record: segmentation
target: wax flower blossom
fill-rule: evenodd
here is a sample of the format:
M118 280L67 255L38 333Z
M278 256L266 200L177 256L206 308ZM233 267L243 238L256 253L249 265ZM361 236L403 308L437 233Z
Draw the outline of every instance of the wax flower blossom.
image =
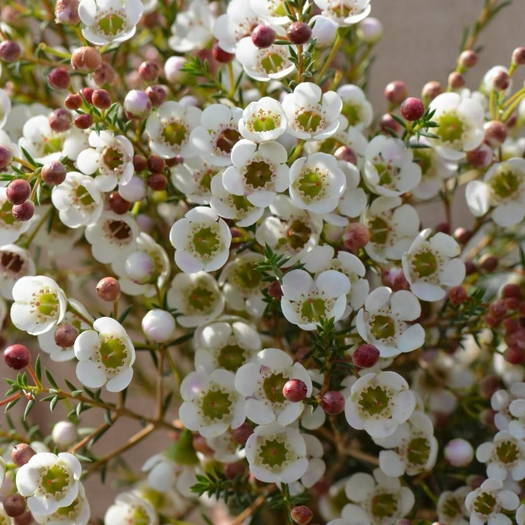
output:
M517 509L519 505L519 498L515 493L510 490L505 490L503 481L492 478L483 482L481 486L468 494L465 499L465 506L470 515L470 521L471 525L481 525L484 523L498 523L504 525L511 525L511 519L503 513L506 511L512 511Z
M314 0L316 5L322 10L321 13L324 16L333 20L339 25L345 27L358 23L369 15L371 10L370 0Z
M257 358L255 362L245 364L238 369L235 378L235 389L246 398L246 413L248 418L255 423L260 425L272 423L276 421L284 426L291 424L300 416L304 408L304 403L287 401L283 393L283 387L289 380L296 379L302 381L306 386L306 397L310 396L312 392L312 381L306 369L299 363L294 364L292 358L281 350L274 348L266 348L257 354Z
M263 97L257 101L252 102L245 108L239 121L239 131L243 138L247 139L253 142L260 143L270 141L274 141L286 132L287 126L287 119L281 104L276 100L270 97Z
M172 35L169 39L169 44L171 48L178 52L183 53L197 49L203 48L212 35L214 20L209 4L202 0L192 0L184 11L179 11L171 28Z
M35 264L28 251L13 244L7 244L0 247L0 293L2 297L9 300L13 300L12 291L14 286L21 277L27 276L31 276L35 274Z
M133 491L121 493L115 500L115 503L108 508L104 517L104 525L159 525L158 517L153 505L139 494Z
M91 510L83 485L79 482L77 498L67 507L62 507L50 515L40 515L33 512L33 519L40 525L58 525L62 524L67 525L73 523L76 525L87 525L91 515Z
M522 440L517 439L504 430L495 435L493 442L484 443L477 448L476 457L480 462L487 464L487 477L492 478L499 479L503 481L510 475L514 480L519 481L525 478L525 445Z
M345 84L337 89L337 94L342 98L343 106L341 113L347 118L348 125L361 130L368 128L372 122L373 116L373 109L364 92L358 86L351 84Z
M119 392L125 389L131 381L133 376L133 370L132 366L135 361L135 348L126 331L118 321L108 317L101 317L93 323L94 330L87 330L81 333L74 342L75 357L79 360L76 370L77 376L83 384L91 388L99 388L105 384L109 392Z
M36 454L16 472L16 486L19 493L27 498L27 504L30 510L36 514L45 516L52 514L62 508L70 506L77 497L80 485L79 481L82 470L80 462L74 455L67 453L54 454L46 452Z
M383 357L393 357L405 352L410 352L421 347L425 339L425 332L420 324L414 324L410 326L406 323L413 321L421 315L421 306L415 295L410 292L402 290L394 293L389 287L378 287L369 294L362 309L357 314L356 326L360 336L367 342L377 347Z
M403 256L402 263L405 276L410 285L411 291L420 299L426 301L437 301L443 299L446 293L442 286L459 286L465 278L465 264L459 258L461 249L457 242L449 235L439 232L431 236L431 229L424 229L416 238L409 249Z
M78 9L78 14L85 27L82 28L82 33L85 39L94 44L101 45L123 42L133 37L136 31L136 27L142 15L143 9L143 3L139 0L81 0Z

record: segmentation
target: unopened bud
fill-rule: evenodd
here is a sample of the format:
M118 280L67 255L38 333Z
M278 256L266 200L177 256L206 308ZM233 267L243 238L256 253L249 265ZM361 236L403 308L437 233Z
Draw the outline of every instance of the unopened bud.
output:
M345 405L345 401L344 397L342 393L338 391L330 391L325 393L321 399L320 405L324 412L330 415L337 415L341 413L344 409Z
M74 424L68 421L60 421L54 425L52 432L52 439L56 445L60 448L64 449L72 445L77 439L77 432L76 428Z
M408 92L405 83L402 81L398 80L391 82L386 86L384 94L386 98L391 105L396 106L400 105L408 96Z
M296 379L291 379L284 384L283 390L283 394L286 399L291 402L299 402L305 399L307 395L308 391L307 386L302 380Z
M472 50L467 50L462 52L459 58L459 64L464 67L464 68L469 69L473 67L477 64L478 60L478 56L476 52Z
M35 455L35 451L27 444L23 443L19 443L14 446L11 452L11 458L14 464L18 466L22 466L28 463L29 460Z
M55 15L57 23L75 25L80 22L80 18L78 12L79 0L57 0L55 7Z
M151 103L152 107L157 108L166 101L167 95L166 89L160 85L154 85L148 87L145 92L149 99Z
M380 354L379 350L374 346L370 344L363 344L356 349L352 355L352 361L355 366L359 368L370 368L376 365L379 360Z
M422 92L422 96L426 101L430 102L443 92L443 88L440 82L436 81L430 81L424 85Z
M384 32L382 23L378 19L371 17L367 17L358 24L357 29L357 37L363 42L369 45L373 45L380 41L382 37Z
M105 301L110 302L115 302L120 298L121 292L120 284L115 278L111 277L105 277L98 282L96 288L96 292L99 298Z
M503 70L498 70L494 75L492 79L492 85L495 90L504 91L510 86L510 78L507 72Z
M139 66L138 71L139 74L142 79L147 82L155 82L159 76L160 70L159 66L155 62L149 61L145 61Z
M69 73L65 68L59 67L51 70L48 76L49 85L55 89L64 90L69 88L71 81Z
M100 53L96 48L88 46L84 46L76 49L73 53L71 59L71 64L73 68L78 71L87 72L95 70L101 65L102 61Z
M507 126L503 123L499 121L491 121L486 123L484 127L485 131L485 135L484 139L490 147L495 148L501 146L506 139L508 135L508 131Z
M117 75L115 71L111 65L106 62L102 62L100 66L92 73L92 78L96 85L100 87L106 85L110 86L114 84L117 79Z
M64 109L60 108L51 113L48 117L48 121L51 129L57 133L62 133L68 130L71 124L71 117L69 112Z
M488 167L492 161L493 153L490 147L486 144L482 143L479 147L473 150L467 152L466 157L471 166L477 169L482 169Z
M66 179L67 171L63 164L58 161L53 160L46 163L42 168L41 175L44 182L49 185L54 186L60 185Z
M471 444L467 441L460 438L449 441L445 448L445 459L452 465L456 467L463 467L471 463L474 457L474 450Z
M448 292L448 297L451 303L455 306L459 306L468 299L468 295L464 287L460 286L456 286L451 288Z
M22 51L19 44L16 41L6 40L0 43L0 60L8 63L17 61L20 57Z
M72 325L67 323L63 323L57 327L54 333L54 338L55 342L59 347L64 348L70 348L74 346L75 341L79 334L79 330Z
M457 72L451 72L448 78L448 85L451 89L456 90L460 89L466 86L466 82L465 78L461 73Z
M144 91L138 90L129 91L124 100L124 107L126 114L129 118L142 119L149 115L151 108L151 102L148 96Z
M26 500L22 495L18 493L6 495L3 501L3 504L5 512L9 517L16 517L22 515L26 510Z
M343 242L346 247L350 250L354 252L362 248L367 245L370 240L370 233L368 229L365 225L361 223L355 222L356 223L351 223L347 226L343 235Z

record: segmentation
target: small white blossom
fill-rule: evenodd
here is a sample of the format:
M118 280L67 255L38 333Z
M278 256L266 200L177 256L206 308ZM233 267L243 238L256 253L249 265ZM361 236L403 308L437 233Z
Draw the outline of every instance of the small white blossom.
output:
M478 488L467 495L465 501L465 506L470 515L470 525L481 525L485 523L504 525L511 525L512 521L502 512L516 510L519 505L519 497L512 491L503 489L503 482L498 479L488 479Z
M11 111L11 99L7 93L4 89L0 89L0 129L3 128Z
M337 94L342 98L343 106L341 113L346 117L349 125L356 128L361 131L367 128L371 125L373 117L373 109L365 94L362 89L355 85L351 84L347 84L337 88Z
M315 4L322 10L322 15L331 19L340 26L346 27L357 23L367 17L371 11L370 0L314 0Z
M60 508L52 514L44 516L33 513L33 519L40 525L87 525L91 515L90 505L87 499L83 485L79 482L79 488L77 497L69 506Z
M77 338L74 345L75 356L79 361L75 372L81 383L91 388L99 388L105 384L108 391L117 392L124 390L130 384L133 374L132 366L135 360L135 349L126 331L118 321L108 317L101 317L93 323L94 330L83 331Z
M270 97L262 97L260 100L252 102L245 108L239 121L239 131L243 138L258 143L270 141L274 141L286 132L287 126L287 120L284 111L280 102Z
M518 439L525 439L525 383L521 382L515 382L510 386L509 391L503 390L499 390L494 393L491 399L491 408L497 412L494 417L494 424L498 429L507 431L513 436Z
M211 181L217 174L221 168L212 165L201 157L186 159L181 163L174 166L171 170L171 180L173 184L180 192L184 194L187 201L202 205L208 205L212 196L211 189Z
M408 389L408 384L404 378L397 373L388 371L388 372L373 373L365 374L356 381L351 388L350 395L346 400L345 409L346 418L350 426L358 430L364 429L372 438L382 438L392 435L402 423L408 420L414 410L416 401L413 392Z
M447 525L469 525L468 518L469 514L465 507L465 498L470 491L469 486L463 486L453 491L445 491L440 494L437 504L438 521Z
M286 15L286 11L284 6L285 0L250 0L250 7L256 14L274 24L283 25L288 24L290 20Z
M170 231L170 241L175 249L175 261L181 270L188 273L195 273L203 270L209 272L221 268L228 261L231 238L230 229L214 210L208 207L198 206L186 213L185 217L175 222Z
M31 220L27 221L21 221L15 220L12 214L12 210L13 204L7 200L6 191L6 187L0 187L0 246L8 245L16 242L22 234L26 232L31 226Z
M104 525L158 525L159 521L154 507L150 502L135 492L124 492L115 498L115 503L108 508L104 517Z
M212 36L212 31L214 22L214 18L208 3L202 0L192 0L184 10L179 11L171 28L172 35L168 41L171 48L180 53L185 53L197 49L204 49Z
M6 299L13 300L12 291L15 284L21 277L35 275L35 265L28 251L13 244L0 246L0 294Z
M495 436L492 442L483 443L476 451L476 459L481 462L487 464L487 477L494 478L504 481L509 475L516 481L520 481L525 478L525 443L521 440L515 438L506 431L500 431Z

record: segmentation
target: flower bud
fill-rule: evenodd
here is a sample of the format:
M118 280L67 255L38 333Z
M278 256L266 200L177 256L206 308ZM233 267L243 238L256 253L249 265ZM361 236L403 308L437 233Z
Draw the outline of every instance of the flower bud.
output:
M520 347L516 346L509 346L504 354L504 359L509 363L515 365L519 365L523 363L524 359L524 355L523 351Z
M525 47L518 47L513 51L512 58L512 63L517 66L524 65L525 63Z
M356 33L359 40L369 45L373 45L379 42L383 35L383 26L381 22L377 19L372 17L367 17L358 24Z
M11 459L14 464L18 466L22 466L28 463L29 460L35 455L35 451L27 444L23 443L19 443L14 446L11 452Z
M305 44L310 40L312 35L312 31L309 25L303 22L294 22L288 26L287 31L287 36L290 42L296 45L301 45Z
M15 344L8 347L4 350L4 360L7 366L15 370L21 370L25 368L30 364L31 360L31 356L29 351L25 345L19 344Z
M117 301L120 297L121 293L120 284L115 278L111 277L105 277L98 282L96 288L96 292L99 298L105 301L109 302L113 302Z
M492 79L492 86L495 90L504 91L510 86L510 78L507 72L503 70L498 70L494 75Z
M435 230L437 232L446 233L444 234L450 235L450 224L447 222L441 222L436 225Z
M370 233L368 229L365 225L361 223L356 222L354 223L350 223L346 228L343 235L343 243L348 249L352 251L356 251L364 247L370 240Z
M498 299L489 305L489 313L494 319L499 320L504 319L507 314L508 310L504 299Z
M508 135L508 131L507 127L504 123L497 121L491 121L486 123L484 127L485 131L485 135L484 140L490 147L495 148L501 146L506 139Z
M472 236L472 232L462 227L460 227L455 230L454 235L454 236L459 244L463 245L467 243L471 238Z
M166 101L167 93L165 87L160 85L154 85L148 87L145 92L149 99L151 103L152 107L156 108Z
M46 163L42 168L41 172L42 180L47 184L52 186L56 186L61 184L66 179L67 171L63 164L58 161L53 160Z
M473 168L482 169L488 167L492 161L493 152L490 147L486 144L482 143L479 147L466 153L467 160Z
M334 157L339 161L348 162L356 166L358 161L357 156L351 148L347 146L340 146L334 153Z
M19 516L14 518L14 521L15 525L35 525L36 523L33 518L32 512L28 511L23 514Z
M74 346L75 341L79 334L79 330L72 325L67 323L59 324L54 333L54 338L55 342L59 347L64 348L70 348Z
M455 71L451 73L450 74L448 78L448 84L449 88L454 90L458 90L464 87L465 87L466 83L465 77L460 73Z
M320 405L324 412L330 415L338 415L344 410L345 406L345 401L344 397L342 393L338 391L327 391L321 399Z
M276 38L276 33L271 27L267 25L261 24L256 27L252 32L251 37L252 42L257 48L262 49L268 48L272 45Z
M144 81L149 82L155 82L159 76L160 70L159 66L155 62L149 61L145 61L139 66L138 71L139 75Z
M205 437L199 434L195 434L192 438L192 444L195 451L200 453L206 456L210 457L214 455L214 450L209 446Z
M69 112L64 109L60 108L51 113L48 117L48 122L50 127L53 131L57 133L61 133L66 131L70 128L71 122L71 117Z
M393 118L391 114L387 113L382 116L380 123L380 128L382 132L386 134L391 135L391 131L392 132L399 135L402 130L401 125Z
M166 342L173 338L176 328L175 320L172 314L166 311L158 309L154 309L149 311L144 317L142 321L142 327L143 331L148 338L156 342Z
M310 23L315 23L312 28L312 36L316 41L316 47L325 47L331 45L334 41L336 37L338 26L333 20L323 16L314 16L310 21Z
M502 388L501 380L498 376L494 375L491 375L484 377L479 381L478 386L480 395L489 400L495 392Z
M66 98L64 102L65 107L70 110L75 110L79 109L82 105L83 101L81 96L77 94L71 94L66 97Z
M418 120L423 117L425 111L425 107L423 103L420 99L414 97L410 97L405 99L401 105L400 110L401 113L404 118L409 121L414 121Z
M124 107L127 117L133 119L141 119L147 117L151 110L151 102L148 96L144 91L138 90L129 91L124 100Z
M92 73L92 78L96 85L100 87L106 85L113 85L116 81L118 77L115 71L111 65L106 62L102 62L100 66Z
M51 70L48 76L48 80L51 87L55 89L64 90L68 89L70 85L71 81L69 73L65 68L59 67Z
M226 479L231 480L238 476L239 476L245 473L247 468L245 461L238 461L234 463L228 463L224 464L224 467L223 471Z
M310 522L313 517L313 513L310 508L304 505L300 505L293 508L290 513L292 520L299 525L306 525Z
M80 114L75 118L73 123L78 129L85 130L89 129L93 124L94 122L92 115L88 114Z
M51 436L53 441L58 447L64 449L74 444L77 439L77 432L76 428L74 424L68 421L60 421L54 425Z
M147 166L147 162L145 157L141 155L134 155L133 160L134 170L138 172L145 170Z
M289 401L294 402L299 402L305 399L307 395L307 385L302 381L298 379L291 379L284 384L283 390L283 394L285 398Z
M89 72L97 69L101 65L102 61L100 53L95 47L85 46L76 49L73 53L71 59L71 65L74 70L85 72Z
M155 191L162 191L166 188L168 181L165 175L158 173L153 173L149 178L148 176L147 183L148 187Z
M239 445L244 446L249 438L254 432L253 427L249 422L245 421L240 427L231 430L231 436L233 441Z
M121 196L118 192L113 192L109 195L108 202L110 207L113 212L119 215L126 214L131 208L131 203L127 201L123 198Z
M146 195L147 191L147 187L145 183L141 178L137 176L133 176L129 182L125 185L120 185L118 191L123 198L131 203L141 201Z
M282 290L282 288L280 284L277 280L274 280L268 287L268 292L270 296L279 301L280 301L284 294Z
M502 298L514 298L521 299L522 295L520 286L517 284L509 283L504 286L503 287L501 292Z
M456 286L451 288L448 292L448 297L453 306L459 306L468 299L468 295L464 287L460 286Z
M8 63L17 61L20 57L22 51L20 46L16 41L6 40L0 43L0 60Z
M15 179L8 184L6 191L6 196L9 202L16 205L24 203L29 197L31 193L31 187L29 183L24 179Z
M3 169L7 167L12 162L13 156L12 151L2 146L0 146L0 169Z
M408 92L405 83L402 81L397 80L389 83L386 87L384 93L385 97L390 104L394 106L400 105L408 96Z
M92 94L92 104L96 107L104 110L109 109L112 103L111 97L107 90L101 89L95 89Z
M34 215L35 210L35 206L33 202L29 200L27 200L20 204L14 205L12 208L12 214L15 219L19 221L24 222L30 220Z
M443 92L443 88L440 82L436 81L430 81L424 85L422 92L422 96L428 103L434 99Z
M452 466L459 467L464 467L471 463L474 457L474 450L471 444L467 441L460 438L449 441L445 448L444 454L446 459Z
M181 80L185 73L180 70L186 62L186 58L178 56L173 56L166 61L164 65L164 70L165 76L168 82L176 84Z
M137 284L145 284L150 282L156 271L155 263L151 256L142 251L137 251L130 254L126 260L125 265L125 271L130 280Z
M235 58L234 54L224 51L219 45L218 41L215 41L212 50L212 54L215 60L220 63L225 64L231 62Z
M79 0L57 0L55 7L55 15L57 23L75 25L80 22L80 18L78 12Z
M378 349L374 346L370 344L363 344L358 347L354 352L352 356L352 361L354 365L359 368L370 368L376 365L380 357L380 353Z
M17 493L6 495L3 501L3 504L5 512L9 517L16 517L22 515L26 510L26 501L24 497Z
M489 273L493 272L497 267L498 265L498 260L495 256L488 254L484 254L480 259L479 264L481 269L486 272Z
M461 53L459 60L459 64L463 67L467 69L473 68L477 64L478 60L478 56L476 52L472 50L466 50Z
M150 154L147 159L147 167L151 173L161 173L166 167L166 163L164 159L158 155L154 154Z

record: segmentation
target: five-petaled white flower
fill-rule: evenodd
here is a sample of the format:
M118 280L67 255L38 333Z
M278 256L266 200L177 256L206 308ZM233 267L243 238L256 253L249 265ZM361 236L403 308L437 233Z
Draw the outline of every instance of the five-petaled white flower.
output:
M50 515L40 515L33 512L33 519L40 525L87 525L91 515L91 509L83 486L80 482L78 485L78 494L74 501L66 507L62 507Z
M371 10L370 0L314 0L315 4L322 10L322 15L334 21L340 26L349 26L358 23L369 15Z
M517 509L519 505L519 498L515 493L510 490L504 490L504 485L502 480L492 478L483 482L481 486L468 494L465 499L465 506L470 515L470 525L480 525L487 523L498 525L511 525L512 522L510 518L503 513L506 511L512 511Z
M525 443L520 439L514 437L506 431L500 431L495 436L492 442L487 442L480 445L476 451L476 457L478 461L487 464L487 477L494 478L504 481L510 473L510 477L516 481L520 481L525 478Z
M116 497L115 503L108 508L104 517L104 525L158 525L159 521L157 513L153 505L139 493L132 491L125 492Z
M245 108L239 121L239 131L243 138L259 143L275 140L286 132L287 124L286 116L280 102L270 97L263 97L257 101L252 102Z

